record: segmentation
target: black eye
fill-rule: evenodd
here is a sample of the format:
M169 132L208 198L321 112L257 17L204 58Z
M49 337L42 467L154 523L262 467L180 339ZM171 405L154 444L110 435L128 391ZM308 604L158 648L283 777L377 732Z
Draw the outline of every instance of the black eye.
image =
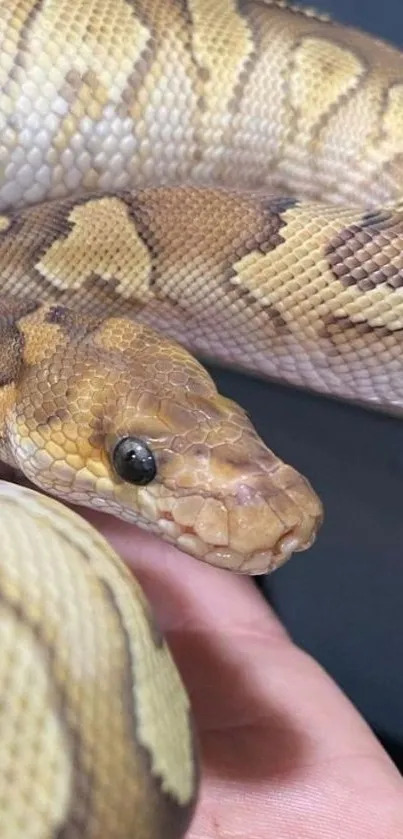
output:
M154 478L156 474L156 465L154 457L151 451L144 441L136 437L127 437L120 440L115 447L112 457L114 467L118 475L124 480L131 483L139 485L145 485L151 482Z

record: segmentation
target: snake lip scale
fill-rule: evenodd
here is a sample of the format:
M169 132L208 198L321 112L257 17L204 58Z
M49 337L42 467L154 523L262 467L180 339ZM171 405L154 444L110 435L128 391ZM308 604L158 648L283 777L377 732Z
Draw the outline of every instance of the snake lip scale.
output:
M200 776L197 742L189 699L169 650L139 586L104 539L64 503L92 508L140 526L202 561L248 576L273 570L314 541L323 521L323 504L308 479L266 447L243 408L219 392L200 360L207 360L374 409L400 414L403 408L402 342L403 326L403 55L387 43L281 0L13 0L0 0L0 460L23 475L36 489L0 482L1 555L0 560L0 746L5 769L0 778L0 835L7 839L174 839L184 836L195 812Z

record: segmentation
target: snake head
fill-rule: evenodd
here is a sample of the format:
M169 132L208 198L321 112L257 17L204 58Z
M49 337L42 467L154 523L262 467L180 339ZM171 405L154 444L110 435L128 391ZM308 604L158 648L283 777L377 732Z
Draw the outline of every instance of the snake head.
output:
M267 572L283 563L294 552L310 547L322 519L322 505L306 479L271 452L261 440L245 412L238 405L218 393L215 384L201 364L179 345L162 337L147 326L119 317L98 321L59 307L44 307L23 319L19 326L24 338L24 362L18 379L15 406L8 423L8 460L21 468L30 480L48 492L73 503L101 510L151 530L179 548L211 564L250 574Z
M259 437L246 414L235 402L220 395L209 380L211 393L203 395L189 391L171 395L170 399L148 401L159 418L151 434L141 422L134 439L123 435L113 440L110 449L116 472L125 478L125 453L145 441L154 474L148 483L149 463L145 467L146 486L138 491L138 502L163 537L189 553L211 564L250 574L266 572L280 566L293 552L304 550L312 544L322 517L321 504L306 479L271 452ZM122 485L121 498L132 492ZM139 460L134 456L135 469L139 468Z

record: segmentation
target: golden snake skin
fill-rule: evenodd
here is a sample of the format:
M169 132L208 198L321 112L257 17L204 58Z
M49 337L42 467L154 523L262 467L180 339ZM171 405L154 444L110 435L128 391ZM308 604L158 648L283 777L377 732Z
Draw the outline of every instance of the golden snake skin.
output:
M80 517L55 501L32 491L0 481L1 567L0 626L1 639L0 676L2 699L0 706L1 773L0 790L0 834L5 839L49 839L56 837L124 839L172 839L184 831L192 813L197 782L193 732L187 696L165 643L160 636L139 586L103 538Z
M312 543L322 518L321 504L308 482L266 448L241 408L218 394L208 374L188 351L258 374L388 411L402 412L403 400L401 351L403 276L403 56L395 49L317 14L271 0L0 0L0 457L47 492L136 522L203 560L249 574L269 570ZM152 622L142 595L106 544L78 518L54 502L6 484L0 488L1 541L0 602L4 641L0 662L0 745L9 770L0 779L0 833L6 839L155 839L180 839L191 817L197 794L197 765L187 699L169 654ZM129 433L147 440L157 457L157 478L144 488L127 484L113 470L111 453L116 442Z

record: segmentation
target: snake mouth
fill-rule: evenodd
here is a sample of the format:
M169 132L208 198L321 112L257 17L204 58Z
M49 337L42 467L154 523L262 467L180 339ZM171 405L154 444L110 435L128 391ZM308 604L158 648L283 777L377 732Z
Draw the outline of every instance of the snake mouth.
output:
M312 515L304 514L291 527L285 527L277 539L272 539L273 532L268 523L267 529L261 527L259 538L250 534L250 550L247 546L248 537L240 537L237 533L224 544L222 539L215 542L214 538L208 540L200 538L200 530L196 523L179 524L171 511L165 510L160 514L158 525L162 537L175 544L181 550L214 566L227 569L239 574L254 575L269 573L280 567L295 553L305 551L313 544L323 520L323 511L319 499L316 513ZM253 541L258 545L254 550L252 545Z
M294 553L301 552L309 549L315 540L321 521L313 524L311 535L307 540L301 540L301 534L298 528L294 528L283 535L273 547L264 551L256 551L248 555L242 555L232 551L224 551L220 549L209 551L203 558L205 562L219 567L228 568L236 573L245 575L254 576L270 573L276 570L288 561Z

